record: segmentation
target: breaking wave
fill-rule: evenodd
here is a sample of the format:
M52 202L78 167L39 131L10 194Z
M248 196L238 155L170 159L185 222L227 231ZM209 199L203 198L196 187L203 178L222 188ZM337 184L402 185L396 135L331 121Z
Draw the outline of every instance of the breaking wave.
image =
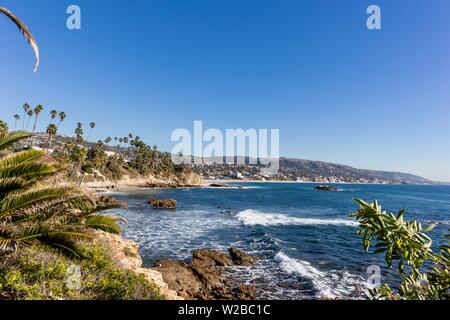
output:
M303 218L290 216L288 215L272 213L266 213L255 210L248 209L250 210L240 211L236 216L238 220L247 225L261 225L265 226L282 225L337 225L352 226L356 226L359 224L356 222L348 219L330 218L321 219L317 218Z
M299 260L291 258L281 251L275 255L274 260L279 263L280 268L288 274L310 280L316 291L317 289L316 297L320 297L333 298L345 296L354 295L358 292L367 287L362 277L352 274L347 271L334 270L327 272L319 270L306 261Z

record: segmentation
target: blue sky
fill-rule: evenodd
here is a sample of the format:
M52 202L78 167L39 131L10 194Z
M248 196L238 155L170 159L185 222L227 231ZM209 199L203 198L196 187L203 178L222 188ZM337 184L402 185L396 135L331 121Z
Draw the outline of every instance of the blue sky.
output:
M5 17L0 17L0 118L12 122L12 115L20 112L23 103L42 104L47 110L64 110L69 116L61 128L62 133L72 133L77 121L98 123L92 139L126 135L132 132L165 150L172 149L171 132L178 127L192 129L194 120L202 120L205 128L280 128L280 153L285 156L333 162L371 169L405 171L440 180L450 181L450 18L450 2L445 0L421 1L417 0L371 1L358 0L332 1L180 0L111 1L61 0L0 0L0 4L14 12L28 24L40 45L41 65L38 73L33 73L33 54L15 27ZM369 31L366 27L366 9L370 3L382 8L382 31ZM71 4L80 5L82 12L82 30L71 31L66 28L66 7ZM46 113L40 122L40 130L48 124Z

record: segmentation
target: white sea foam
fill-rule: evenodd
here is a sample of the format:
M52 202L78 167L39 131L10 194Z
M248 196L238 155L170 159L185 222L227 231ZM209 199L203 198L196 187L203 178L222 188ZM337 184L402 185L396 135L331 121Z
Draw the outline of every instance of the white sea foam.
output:
M355 226L359 225L354 221L348 220L348 219L330 218L321 219L317 218L305 218L295 217L283 214L271 213L266 213L255 210L248 209L250 210L240 211L236 216L238 220L247 225L261 225L265 226L280 225L336 225Z
M120 209L120 216L124 217L128 223L125 229L125 235L128 239L139 242L141 252L143 256L150 255L157 253L163 256L182 260L190 258L192 249L209 248L213 248L226 251L228 244L223 242L221 233L216 231L239 225L239 222L224 215L210 215L207 211L201 210L177 210L170 213L158 210L149 209L148 205L132 203L132 208Z
M346 296L366 286L362 277L350 273L346 271L341 271L335 270L327 272L319 270L306 261L294 259L288 256L281 251L275 255L274 260L279 263L280 268L289 274L302 277L311 281L314 287L318 292L315 296L320 297L334 298L341 296Z

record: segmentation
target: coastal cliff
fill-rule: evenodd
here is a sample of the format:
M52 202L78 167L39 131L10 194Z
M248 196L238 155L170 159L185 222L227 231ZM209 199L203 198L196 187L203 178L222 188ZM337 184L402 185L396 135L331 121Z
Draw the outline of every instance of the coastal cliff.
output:
M114 235L98 230L95 235L95 242L104 248L116 267L144 276L146 280L158 288L163 298L169 300L205 300L226 299L251 300L255 299L255 288L241 283L230 277L226 270L232 266L251 267L257 259L235 248L230 248L228 255L219 251L208 249L194 250L191 263L169 259L158 260L152 268L143 268L142 259L139 253L139 243L125 239L119 235Z
M117 180L108 179L107 177L96 170L93 173L84 175L82 180L81 187L92 189L99 191L111 189L149 188L167 188L190 187L194 187L204 185L204 181L198 174L191 172L184 173L177 175L173 174L169 175L163 175L159 176L150 174L144 176L138 175L126 174Z
M120 268L131 271L144 276L148 281L158 287L159 290L165 299L170 300L184 300L176 291L170 289L167 283L164 281L161 273L153 269L142 267L142 259L139 253L139 247L138 243L126 239L118 235L111 234L101 231L97 231L95 235L95 242L105 248L112 261Z

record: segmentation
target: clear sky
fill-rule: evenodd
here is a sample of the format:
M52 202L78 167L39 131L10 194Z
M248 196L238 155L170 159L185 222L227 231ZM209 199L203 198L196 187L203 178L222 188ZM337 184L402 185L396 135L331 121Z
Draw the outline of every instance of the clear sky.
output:
M41 53L41 65L37 73L32 72L34 59L32 51L12 23L0 15L0 118L12 123L12 114L21 112L22 103L41 104L47 109L38 128L43 129L48 123L48 110L64 110L69 116L61 128L62 133L72 133L77 122L97 122L92 139L102 139L108 136L123 136L131 132L167 151L172 148L171 133L176 128L192 128L194 120L202 120L206 128L280 128L280 153L285 156L333 162L369 169L405 171L438 180L450 181L450 2L446 0L344 0L340 1L236 0L130 0L126 1L86 0L0 0L0 4L8 8L24 20L37 39ZM382 12L382 31L369 31L366 27L366 9L370 3L380 5ZM71 4L80 5L82 12L82 30L69 31L66 27L66 7Z

